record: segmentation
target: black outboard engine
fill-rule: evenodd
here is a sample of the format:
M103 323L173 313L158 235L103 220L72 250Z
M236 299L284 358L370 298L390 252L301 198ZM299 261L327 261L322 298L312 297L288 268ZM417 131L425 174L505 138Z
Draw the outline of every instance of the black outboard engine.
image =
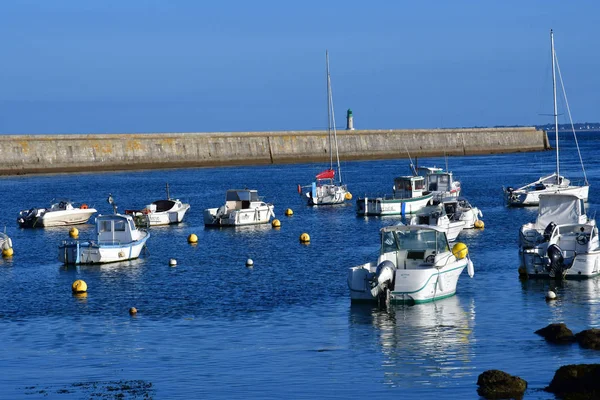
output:
M507 193L511 194L514 190L514 188L512 187L507 187L506 190Z
M375 276L373 282L374 285L371 290L371 293L374 298L377 298L380 303L384 300L387 304L387 298L389 290L393 288L393 282L395 274L396 269L394 265L391 261L385 260L378 265L376 271Z
M553 278L562 278L563 275L567 268L564 263L564 258L563 254L561 250L557 245L553 244L548 247L547 251L547 255L548 259L546 269L549 273L549 276Z
M543 233L543 237L545 242L549 241L552 234L552 233L556 227L556 225L554 222L550 222L545 229Z

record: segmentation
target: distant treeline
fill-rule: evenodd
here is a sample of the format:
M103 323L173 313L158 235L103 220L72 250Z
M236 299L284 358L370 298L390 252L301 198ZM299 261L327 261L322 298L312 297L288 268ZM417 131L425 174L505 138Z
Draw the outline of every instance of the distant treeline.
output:
M583 123L573 123L575 130L585 130L600 131L600 122L585 122ZM536 129L549 131L550 130L554 130L554 124L550 123L543 125L535 125ZM571 124L559 124L558 126L559 130L564 131L564 130L569 131L571 130ZM504 125L502 126L495 126L496 128L503 127L520 127L524 125Z

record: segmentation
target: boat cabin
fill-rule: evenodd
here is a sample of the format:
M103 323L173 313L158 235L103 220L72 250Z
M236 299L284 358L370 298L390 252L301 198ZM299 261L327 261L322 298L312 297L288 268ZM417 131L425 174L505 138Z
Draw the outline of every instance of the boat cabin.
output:
M257 206L251 203L262 202L258 195L257 190L242 189L244 190L228 190L226 193L226 208L230 210L234 210L247 209Z
M146 206L146 209L153 213L156 212L165 212L171 210L176 204L176 202L172 200L158 200L151 203L152 204Z
M420 267L430 267L441 257L447 257L450 250L446 235L443 231L435 227L428 227L416 225L410 225L406 226L392 226L381 229L381 242L380 255L378 260L378 264L386 260L393 262L397 269L412 269Z
M113 214L111 215L101 215L96 218L96 233L98 244L119 244L128 243L139 240L143 234L136 228L133 218L129 215Z
M423 208L418 212L414 218L416 224L421 225L438 225L438 221L446 214L444 207L440 204L437 205L427 206Z
M403 176L395 178L394 183L394 198L413 198L420 197L424 195L424 178L420 176Z
M425 177L425 186L428 191L441 192L452 192L456 190L456 185L452 185L454 181L452 172L447 172L440 168L434 167L418 167L418 175Z

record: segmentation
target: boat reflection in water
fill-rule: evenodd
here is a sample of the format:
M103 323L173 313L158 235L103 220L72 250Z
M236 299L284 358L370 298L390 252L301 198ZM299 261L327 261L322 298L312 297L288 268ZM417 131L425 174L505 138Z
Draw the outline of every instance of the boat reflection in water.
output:
M556 300L546 302L552 311L552 321L563 321L574 314L581 315L579 322L581 326L589 326L594 327L600 325L600 278L596 278L581 280L561 280L527 279L521 280L524 309L524 312L528 312L532 313L539 312L539 304L543 299L547 292L551 290L555 292L557 296ZM581 313L582 308L590 311L589 312Z
M393 306L387 309L381 309L365 304L351 304L350 323L358 325L367 324L374 326L379 334L376 346L380 348L383 356L381 367L384 373L384 383L396 387L438 387L447 387L455 385L454 379L467 376L474 376L476 367L472 365L473 344L472 332L475 316L475 306L473 301L465 307L461 304L459 297L452 297L439 301L412 306ZM350 337L351 345L361 346L366 341L364 337Z

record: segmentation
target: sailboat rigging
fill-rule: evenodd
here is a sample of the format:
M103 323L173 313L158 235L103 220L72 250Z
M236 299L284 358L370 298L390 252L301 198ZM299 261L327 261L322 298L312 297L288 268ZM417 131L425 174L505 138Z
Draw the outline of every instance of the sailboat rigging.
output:
M553 89L553 111L555 136L556 168L553 174L540 178L536 181L516 189L509 187L504 189L505 200L508 206L535 206L539 205L539 198L540 194L555 193L573 194L586 201L588 200L589 185L583 164L576 135L573 128L573 133L580 161L584 176L584 185L572 185L570 181L560 174L560 163L557 102L557 83L556 78L558 72L564 97L572 127L573 125L560 70L555 50L553 30L550 31L551 43L552 73Z
M328 51L326 51L326 69L327 91L327 116L328 120L327 135L329 148L330 162L328 169L319 173L315 176L315 180L311 185L305 186L298 185L298 191L310 206L340 204L352 198L351 194L347 191L347 186L343 183L339 155L335 117L332 93ZM335 152L336 164L334 167L334 153ZM337 171L337 183L335 178Z

